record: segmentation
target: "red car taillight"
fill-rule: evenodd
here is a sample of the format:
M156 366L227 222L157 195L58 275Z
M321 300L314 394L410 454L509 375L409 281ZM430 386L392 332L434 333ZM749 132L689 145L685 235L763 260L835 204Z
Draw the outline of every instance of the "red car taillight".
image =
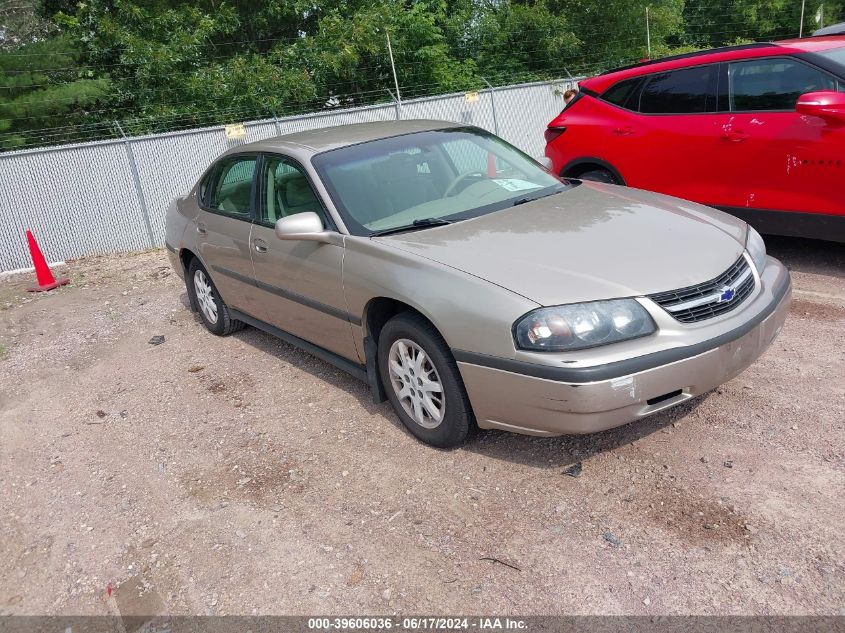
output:
M549 126L544 134L546 145L552 142L562 134L566 131L566 127L555 127Z

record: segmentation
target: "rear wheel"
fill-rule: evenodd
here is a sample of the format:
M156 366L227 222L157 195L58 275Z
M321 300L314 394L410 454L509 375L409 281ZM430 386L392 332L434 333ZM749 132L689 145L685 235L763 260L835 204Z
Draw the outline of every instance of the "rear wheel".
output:
M403 313L394 317L383 327L379 337L378 348L379 371L389 400L400 419L410 432L425 443L442 448L451 448L463 443L475 425L471 407L456 364L445 342L437 331L427 320L413 313Z
M218 336L225 336L243 328L246 324L232 318L228 307L223 301L206 270L197 259L193 259L189 267L186 283L192 300L192 304L196 307L204 324L209 331Z
M600 169L592 169L581 174L576 177L582 180L586 180L611 184L622 184L614 174L608 170L598 168Z

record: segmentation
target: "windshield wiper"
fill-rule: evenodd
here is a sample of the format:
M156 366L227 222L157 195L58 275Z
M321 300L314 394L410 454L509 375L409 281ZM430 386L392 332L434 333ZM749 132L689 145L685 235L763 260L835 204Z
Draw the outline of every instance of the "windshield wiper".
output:
M388 235L401 232L410 231L417 229L439 226L448 225L454 222L442 218L430 217L426 218L416 219L410 224L383 230L371 234L371 237Z
M540 199L545 197L552 196L567 190L569 187L564 186L563 188L550 192L535 196L526 196L518 199L513 202L511 206L517 206Z

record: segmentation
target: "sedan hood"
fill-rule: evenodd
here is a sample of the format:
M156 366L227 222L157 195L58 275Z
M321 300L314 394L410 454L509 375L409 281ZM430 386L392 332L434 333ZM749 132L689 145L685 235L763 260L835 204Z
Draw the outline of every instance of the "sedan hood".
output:
M710 280L728 269L743 253L746 223L708 207L640 190L587 182L561 193L501 211L440 227L376 238L380 243L422 256L504 287L541 305L547 305L645 295L681 288Z

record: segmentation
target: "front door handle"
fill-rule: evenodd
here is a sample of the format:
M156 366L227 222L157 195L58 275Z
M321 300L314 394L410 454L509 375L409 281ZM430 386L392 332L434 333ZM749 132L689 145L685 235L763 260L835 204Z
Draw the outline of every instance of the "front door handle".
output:
M745 141L749 136L741 130L732 130L722 134L721 137L723 140L727 140L733 142L741 142Z
M196 229L199 234L205 235L207 232L207 228L205 224L201 222L197 224Z
M613 130L613 134L623 136L631 135L635 133L634 128L629 126L624 126L622 127L618 127Z
M253 240L253 247L256 252L261 253L267 253L268 249L267 243L262 239L258 238Z

